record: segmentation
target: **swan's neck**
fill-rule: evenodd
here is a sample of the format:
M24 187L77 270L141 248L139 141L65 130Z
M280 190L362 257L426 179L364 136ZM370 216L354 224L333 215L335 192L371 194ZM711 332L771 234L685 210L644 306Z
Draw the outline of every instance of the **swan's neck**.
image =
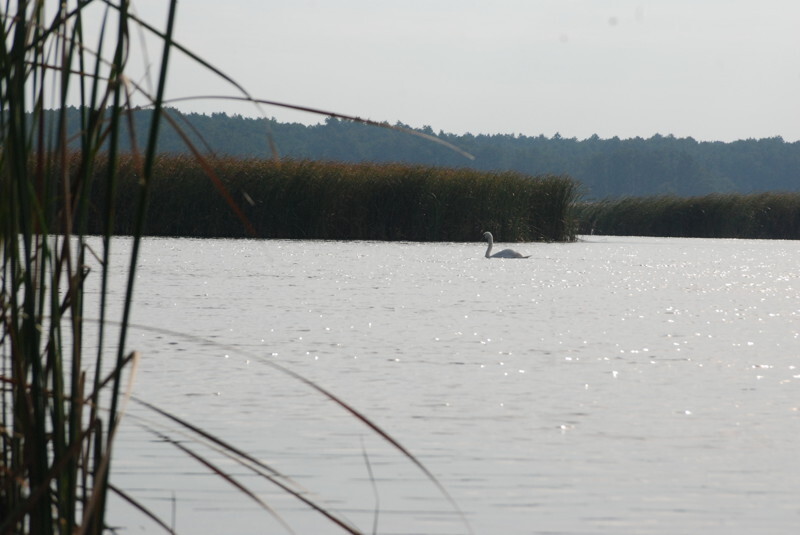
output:
M485 255L487 259L488 257L489 259L493 245L493 241L491 237L487 237L488 245L487 250Z

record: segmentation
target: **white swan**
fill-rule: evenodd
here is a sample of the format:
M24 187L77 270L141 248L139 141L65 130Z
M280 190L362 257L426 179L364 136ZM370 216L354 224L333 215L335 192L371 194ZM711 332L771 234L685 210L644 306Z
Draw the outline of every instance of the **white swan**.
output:
M525 256L511 249L505 249L498 252L491 256L491 252L493 245L493 235L489 232L484 232L483 237L488 243L488 247L485 255L487 259L488 258L529 258L531 255Z

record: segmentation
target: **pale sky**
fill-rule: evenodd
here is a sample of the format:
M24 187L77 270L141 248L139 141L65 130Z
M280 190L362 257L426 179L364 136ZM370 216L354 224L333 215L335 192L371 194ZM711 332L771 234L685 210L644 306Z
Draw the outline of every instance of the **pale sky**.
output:
M184 0L179 3L176 39L237 80L255 97L308 106L361 117L454 133L540 135L585 138L597 133L601 138L663 135L720 141L781 136L788 141L800 141L800 1L796 0L340 0ZM170 97L213 94L238 95L234 88L175 55L170 76ZM215 100L180 104L182 110L209 113L217 111L257 116L254 106ZM140 0L133 3L144 18L162 25L167 13L165 0ZM266 106L266 115L285 121L317 123L325 118ZM147 52L156 58L158 49Z

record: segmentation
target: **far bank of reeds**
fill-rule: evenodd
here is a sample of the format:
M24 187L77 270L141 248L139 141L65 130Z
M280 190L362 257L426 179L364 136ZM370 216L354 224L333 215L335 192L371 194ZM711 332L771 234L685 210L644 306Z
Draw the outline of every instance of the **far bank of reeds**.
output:
M577 182L565 176L532 177L513 172L491 173L465 169L452 169L399 164L352 164L312 161L221 158L208 161L217 179L212 181L196 159L183 156L161 156L156 162L145 234L157 236L248 238L248 224L254 237L292 239L439 241L475 241L487 230L503 241L573 241L576 229L572 213L578 190ZM121 181L117 198L118 232L126 234L127 205L137 180L132 163L124 158L120 162ZM100 203L104 192L96 191L95 197ZM231 195L226 201L220 186ZM237 208L244 217L236 215Z
M577 204L576 216L580 221L579 234L625 235L673 237L779 239L800 239L800 193L760 193L756 194L715 194L698 197L683 198L672 196L662 196L642 198L629 198L618 200Z

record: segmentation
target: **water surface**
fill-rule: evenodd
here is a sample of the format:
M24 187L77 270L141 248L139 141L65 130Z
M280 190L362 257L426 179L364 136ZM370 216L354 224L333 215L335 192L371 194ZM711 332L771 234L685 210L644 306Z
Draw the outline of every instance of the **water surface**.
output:
M416 466L330 400L268 364L279 363L329 389L385 429L425 464L454 498L475 534L556 534L795 533L800 523L800 465L797 461L800 412L800 245L791 241L708 240L594 237L572 244L514 244L529 260L486 260L482 244L441 244L291 241L145 240L137 282L134 322L179 333L134 329L129 345L142 353L135 394L193 422L267 462L306 488L311 496L371 534L377 508L378 534L445 534L469 532L448 501ZM187 534L288 532L268 513L185 454L141 428L141 417L163 430L164 421L132 404L119 438L112 480ZM341 533L281 491L218 454L196 446L269 502L298 533ZM113 521L127 533L154 532L155 526L122 502L113 503ZM121 239L114 248L122 258L130 245ZM172 437L193 444L168 425Z

